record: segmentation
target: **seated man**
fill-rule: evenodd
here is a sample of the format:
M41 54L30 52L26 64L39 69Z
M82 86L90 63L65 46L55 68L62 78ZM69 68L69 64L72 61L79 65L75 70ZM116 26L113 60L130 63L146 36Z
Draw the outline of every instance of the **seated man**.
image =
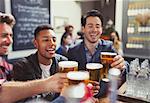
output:
M100 56L102 51L112 52L116 52L111 43L100 39L102 33L103 19L103 18L100 12L96 10L92 10L88 12L87 13L84 17L83 17L81 22L82 24L83 38L84 36L83 42L82 42L74 47L69 49L68 52L67 56L69 60L73 60L78 62L79 64L79 70L86 70L86 63L101 63L101 59ZM117 68L121 70L122 71L124 71L125 66L125 62L123 57L120 55L118 55L114 57L113 62L111 65L111 67ZM98 95L94 97L99 97L103 95L105 91L105 87L101 82L100 85L100 91Z
M5 14L0 12L0 79L4 79L11 80L12 78L12 65L8 63L5 59L7 52L8 54L8 49L12 42L12 28L15 23L15 20L13 16L9 14Z
M34 34L34 44L37 49L37 52L34 54L32 54L29 56L21 59L14 63L16 64L12 65L14 66L14 73L13 71L14 80L19 81L25 81L37 79L46 78L58 72L58 62L60 61L67 60L67 58L63 56L56 54L55 55L56 43L56 37L52 27L48 24L46 25L41 25L36 28ZM40 96L47 100L51 101L52 100L54 99L59 95L55 93L44 93L46 94L41 94Z
M67 83L66 74L56 74L50 77L45 79L41 79L32 81L22 82L8 82L2 83L5 81L9 79L11 79L9 75L11 75L11 70L13 69L7 69L10 68L10 67L7 62L3 59L3 61L0 57L1 61L0 59L0 103L11 103L24 98L29 97L36 94L47 92L61 92L62 87L63 89L63 85L66 81ZM1 56L5 55L8 51L8 47L9 47L13 40L12 39L13 31L12 33L12 28L15 23L15 21L14 17L10 14L5 14L0 12L0 54ZM65 98L61 96L59 98L52 102L53 103L63 103L65 102ZM56 86L53 86L54 85Z

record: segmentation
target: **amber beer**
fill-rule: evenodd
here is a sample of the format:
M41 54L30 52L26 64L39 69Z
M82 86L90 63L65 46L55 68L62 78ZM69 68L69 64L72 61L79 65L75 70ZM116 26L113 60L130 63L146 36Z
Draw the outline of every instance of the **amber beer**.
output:
M74 61L62 61L58 63L59 67L59 72L64 73L68 73L70 71L78 71L78 62Z
M111 64L113 62L113 58L117 55L117 53L107 52L101 52L101 59L102 63L106 63Z
M98 63L88 63L87 62L86 67L89 72L90 78L90 80L94 81L98 81L99 83L100 75L100 69L104 66L102 64Z
M85 71L71 71L67 73L67 77L69 82L69 85L78 85L80 83L85 83L86 84L89 79L89 72Z
M104 68L100 70L101 78L101 79L104 78L108 78L108 70L110 65L113 61L113 59L117 54L118 53L106 52L101 52L101 63L103 64Z

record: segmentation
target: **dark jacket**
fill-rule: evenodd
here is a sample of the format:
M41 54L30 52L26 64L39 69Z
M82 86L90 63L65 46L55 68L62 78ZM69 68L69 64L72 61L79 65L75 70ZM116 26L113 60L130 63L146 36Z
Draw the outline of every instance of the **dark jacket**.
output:
M69 60L73 60L78 62L79 64L79 70L86 70L86 62L87 64L86 56L86 52L85 48L84 41L74 47L69 49L68 52L67 56ZM112 45L112 43L104 40L100 40L98 47L96 50L96 52L93 57L91 62L96 63L101 63L101 59L100 56L102 51L105 52L103 51L108 52L116 52ZM100 98L101 97L105 94L105 91L107 91L106 84L103 84L105 83L101 81L100 84L100 89L99 93L94 97L96 97ZM124 75L121 77L124 83L125 74L123 73Z
M13 76L14 80L19 81L25 81L38 79L42 78L42 71L39 65L38 56L36 52L35 54L31 54L30 56L23 58L14 63L13 68ZM58 62L61 61L67 60L67 58L58 54L57 53L53 59L52 57L53 62L51 66L50 73L50 75L52 75L58 72ZM55 95L57 96L53 95L54 96L53 99L51 95L49 95L43 98L50 101L54 99L54 98L58 96L58 94Z

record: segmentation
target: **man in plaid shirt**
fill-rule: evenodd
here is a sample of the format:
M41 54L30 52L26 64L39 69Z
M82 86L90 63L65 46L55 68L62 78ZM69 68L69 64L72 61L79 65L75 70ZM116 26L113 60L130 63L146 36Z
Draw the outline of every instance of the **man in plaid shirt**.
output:
M10 46L13 41L12 38L12 33L13 35L12 30L13 25L14 27L15 21L15 20L13 16L9 14L4 14L0 12L0 24L4 24L5 25L0 25L0 79L4 79L11 80L11 77L12 65L7 62L6 61L3 57L7 54L9 46Z

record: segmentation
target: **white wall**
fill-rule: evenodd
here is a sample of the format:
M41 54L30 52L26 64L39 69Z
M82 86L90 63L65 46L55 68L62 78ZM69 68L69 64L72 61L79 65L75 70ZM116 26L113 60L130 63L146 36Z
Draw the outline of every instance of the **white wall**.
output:
M116 0L116 8L115 21L115 28L119 35L119 36L121 39L122 41L122 27L123 23L122 25L123 15L123 0ZM123 49L123 46L122 45L123 45L121 41L121 45L122 51ZM123 51L122 52L122 55L124 55Z
M69 20L68 24L70 24L74 26L74 36L76 36L77 31L79 31L81 27L80 25L81 13L81 9L79 1L78 3L72 0L51 0L51 23L53 27L54 25L54 16L63 17L67 17ZM60 44L60 40L63 32L61 33L57 33L56 31L57 35L56 33L57 37L57 48Z
M123 9L123 0L116 0L116 8L115 21L115 27L116 31L118 31L119 34L121 38L122 36L122 17L123 13L122 15L123 11L122 13Z
M54 16L65 17L67 17L69 21L68 23L74 26L74 34L76 34L76 32L80 30L81 26L80 26L81 10L79 1L78 3L73 0L50 0L51 2L50 11L51 9L51 24L54 28ZM8 56L8 59L12 59L19 58L27 56L32 53L35 52L35 49L27 50L17 51L13 52L15 51L12 51L12 47L10 47L10 52ZM10 0L5 0L6 7L6 11L8 14L11 10L10 9ZM60 44L60 40L62 33L56 33L57 39L57 49L59 45Z

